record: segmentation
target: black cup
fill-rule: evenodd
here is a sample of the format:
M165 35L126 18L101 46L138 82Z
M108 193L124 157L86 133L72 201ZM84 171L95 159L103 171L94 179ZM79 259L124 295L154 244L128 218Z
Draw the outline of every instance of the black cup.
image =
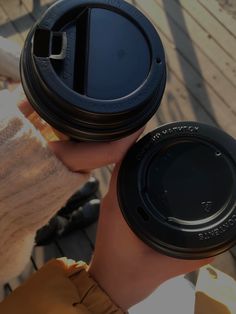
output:
M165 125L148 134L130 149L121 166L118 178L118 198L122 212L128 224L137 236L151 247L169 256L186 259L199 259L218 255L236 244L236 143L234 139L222 131L210 126L194 122L180 122Z
M21 59L21 77L24 90L29 101L42 118L57 130L77 140L90 141L100 141L115 140L127 136L141 127L149 120L159 107L166 83L166 70L164 52L161 41L155 29L146 17L133 6L121 0L61 0L50 7L31 30L26 40Z

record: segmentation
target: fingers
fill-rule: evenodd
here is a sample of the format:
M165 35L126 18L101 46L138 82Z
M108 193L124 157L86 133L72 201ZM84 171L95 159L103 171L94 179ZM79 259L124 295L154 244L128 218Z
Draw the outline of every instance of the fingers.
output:
M66 141L54 142L49 144L50 147L61 161L72 171L79 171L88 172L93 169L108 165L109 164L116 163L121 160L129 148L137 139L143 131L143 128L135 133L123 139L117 141L104 143L88 143L82 142L78 143L70 141ZM14 101L18 106L21 112L28 118L34 111L32 107L26 99L21 84L11 94ZM2 94L1 101L5 99ZM6 92L7 96L9 95L9 92Z
M34 110L27 100L25 100L21 101L18 105L18 106L20 110L25 116L25 117L29 117L34 111Z
M112 142L100 143L79 142L79 143L69 141L65 141L49 143L50 147L61 161L72 171L91 170L110 164L119 162L124 156L131 145L136 142L136 141L143 131L143 128L135 133L127 137L117 141Z
M121 160L129 148L137 139L143 131L143 128L135 133L125 138L118 141L103 143L88 143L82 142L78 143L70 141L66 141L54 142L49 144L50 147L61 161L72 171L80 171L87 172L93 169L101 167L110 164L115 163ZM28 118L35 111L26 99L21 85L19 85L12 94L14 101L18 106L21 112ZM0 98L4 103L4 96Z

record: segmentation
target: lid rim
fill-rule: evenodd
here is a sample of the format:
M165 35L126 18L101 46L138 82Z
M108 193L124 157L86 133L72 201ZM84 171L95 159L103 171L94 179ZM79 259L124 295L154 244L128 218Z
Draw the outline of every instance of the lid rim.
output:
M141 127L151 118L158 108L160 104L164 91L166 79L165 73L162 81L162 85L157 92L158 96L157 99L155 93L149 101L151 106L149 111L146 111L146 115L143 115L142 112L137 112L141 118L139 121L136 118L137 114L132 117L133 123L124 122L122 127L120 126L121 130L124 130L119 132L119 129L115 128L113 134L108 127L109 135L106 131L95 134L94 132L98 131L96 128L90 129L89 128L85 129L81 135L79 129L65 121L58 120L59 116L51 110L41 110L44 108L48 108L50 107L45 107L45 103L50 103L50 99L46 100L44 94L44 98L40 102L40 98L37 94L37 91L32 86L31 93L28 89L29 86L35 82L30 80L27 75L30 70L30 68L27 72L23 65L22 59L20 63L20 68L22 83L26 95L30 102L34 108L42 118L55 128L69 136L76 139L81 140L81 139L91 141L91 140L98 141L116 140L129 135L137 130ZM25 57L25 54L21 54L21 59ZM68 119L70 119L70 115L68 115ZM108 119L112 118L108 115ZM54 115L56 119L52 118Z
M117 195L122 214L134 233L149 246L168 255L175 257L192 259L209 257L215 255L227 250L226 245L230 246L236 240L236 192L231 194L229 203L223 213L212 222L208 223L203 229L203 225L195 226L186 230L174 230L164 220L162 221L153 218L148 209L148 205L145 201L142 196L145 192L140 182L139 173L143 163L145 163L145 155L149 154L157 143L160 144L166 140L181 138L184 136L188 138L199 138L208 142L219 144L215 147L223 146L232 163L232 170L235 178L236 168L236 142L232 137L220 130L204 124L187 121L167 124L150 133L130 149L122 163L119 173L117 184L118 188ZM138 213L137 208L142 208L144 215L147 214L149 218L141 217ZM172 130L179 127L179 134ZM124 190L124 182L126 182L126 187ZM186 247L182 246L185 242ZM193 132L196 127L196 133ZM233 183L235 186L235 179ZM161 244L163 240L164 245Z

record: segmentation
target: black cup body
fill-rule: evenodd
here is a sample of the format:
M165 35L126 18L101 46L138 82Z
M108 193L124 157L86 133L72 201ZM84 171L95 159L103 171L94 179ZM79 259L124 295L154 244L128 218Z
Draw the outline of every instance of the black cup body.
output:
M221 253L236 244L236 143L234 139L222 131L210 126L194 122L178 122L165 125L148 134L130 149L121 166L118 179L118 198L122 212L128 224L138 237L151 247L169 256L186 259L198 259L210 257Z
M50 7L29 32L22 54L20 67L23 87L29 101L42 118L56 129L74 139L86 141L103 141L119 139L132 133L141 127L149 120L159 107L166 83L166 69L164 51L161 41L154 27L144 15L133 6L122 0L111 1L105 0L60 0Z

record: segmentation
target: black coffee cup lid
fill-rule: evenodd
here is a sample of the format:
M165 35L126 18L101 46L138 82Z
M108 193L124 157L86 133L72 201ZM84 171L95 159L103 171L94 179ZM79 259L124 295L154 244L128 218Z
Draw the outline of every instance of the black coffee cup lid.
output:
M24 47L21 60L21 71L22 81L26 94L33 106L46 121L56 128L68 135L78 139L103 141L110 139L116 139L130 134L145 124L156 111L160 103L164 90L166 78L165 58L162 43L155 29L146 17L133 6L121 0L112 1L104 0L62 0L55 3L42 17L29 34Z
M228 249L236 243L236 141L221 130L203 124L192 122L180 122L165 125L147 135L131 148L124 160L119 173L118 184L118 196L121 209L124 216L131 229L145 242L153 248L173 257L188 259L199 259L217 255Z

